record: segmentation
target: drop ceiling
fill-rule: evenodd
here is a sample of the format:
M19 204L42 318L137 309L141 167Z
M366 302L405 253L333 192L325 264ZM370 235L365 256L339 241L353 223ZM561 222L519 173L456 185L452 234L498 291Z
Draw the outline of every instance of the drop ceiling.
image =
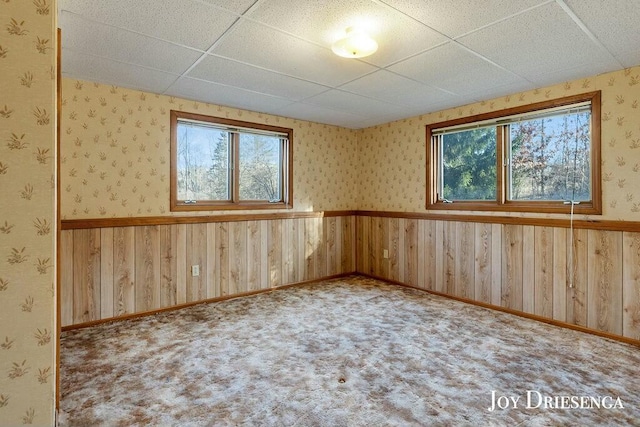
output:
M629 67L640 64L640 0L194 0L59 0L59 24L62 30L62 74L66 78L87 80L211 103L357 129L508 94ZM379 42L379 51L363 59L344 59L332 54L331 45L351 25L363 27Z

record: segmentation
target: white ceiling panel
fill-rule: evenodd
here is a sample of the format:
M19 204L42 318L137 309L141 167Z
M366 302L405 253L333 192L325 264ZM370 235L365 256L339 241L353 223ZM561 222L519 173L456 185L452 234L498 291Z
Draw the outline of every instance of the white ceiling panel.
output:
M555 2L542 6L459 39L459 42L504 67L528 79L533 79L541 73L548 73L595 62L601 63L612 59L608 52L596 45Z
M115 27L127 29L172 42L202 50L208 49L238 17L234 15L193 0L134 0L60 0L60 10L67 10L97 22L101 22Z
M218 84L195 79L184 77L178 80L165 94L204 102L208 102L212 99L216 99L217 104L225 106L246 109L259 112L268 113L272 113L278 109L290 104L291 101L283 98L271 96L242 89Z
M64 77L93 81L206 102L353 128L378 124L540 87L596 75L603 72L640 65L640 0L339 0L58 0L59 23L62 30L62 71ZM331 52L330 45L354 24L366 28L379 44L379 51L369 57L353 60L337 57Z
M208 55L189 72L187 76L251 90L267 94L291 99L297 101L320 93L330 89L328 87L309 82L227 59Z
M379 116L397 113L404 111L402 107L373 99L350 93L335 89L331 90L307 99L303 102L310 104L340 111L350 112L354 112L359 115L372 116Z
M317 83L331 85L338 85L354 79L375 70L375 68L360 61L348 61L333 54L330 49L319 47L314 44L252 22L245 21L238 24L211 53L248 63Z
M64 77L80 79L147 91L155 93L163 93L179 75L115 61L93 55L81 53L68 49L62 54L62 69ZM67 73L63 70L73 70L73 73Z
M420 83L385 70L379 70L379 71L360 78L340 87L340 89L361 95L399 105L412 106L423 106L441 102L448 99L457 98L455 95Z
M181 74L187 70L202 53L153 38L91 21L86 20L78 15L68 12L62 12L60 18L60 25L66 29L62 34L64 47L73 51L91 54L119 61L153 68L164 71Z
M410 77L414 79L459 95L463 95L477 90L481 87L488 88L511 83L523 82L523 79L484 60L454 43L449 43L399 63L388 68L392 71Z
M329 48L335 41L345 36L346 27L355 26L364 30L379 43L379 49L375 54L362 60L378 66L384 66L447 41L445 37L403 14L383 5L367 0L321 2L316 0L296 0L294 9L298 19L291 19L290 13L292 5L290 0L272 0L259 3L247 16L260 22Z
M318 106L298 102L279 109L274 113L283 116L303 120L321 123L328 123L349 128L353 128L354 124L363 120L367 117L338 110L334 110Z
M224 9L236 14L240 15L247 11L257 0L199 0L205 3L210 4L216 7Z
M538 5L549 1L547 0L444 0L381 0L385 3L450 37L454 38Z
M640 1L616 0L565 0L565 2L576 15L606 48L615 56L638 49L640 45L640 29L638 19L640 7ZM615 21L615 25L610 24Z

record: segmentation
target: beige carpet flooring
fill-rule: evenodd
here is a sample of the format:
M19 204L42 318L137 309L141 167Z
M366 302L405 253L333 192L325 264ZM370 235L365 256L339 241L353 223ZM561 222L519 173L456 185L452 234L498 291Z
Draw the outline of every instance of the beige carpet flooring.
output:
M64 333L61 339L61 425L78 426L114 425L233 426L455 426L640 425L640 348L478 307L361 277L355 276L149 316L141 320L117 322ZM571 396L599 399L607 408L572 408ZM566 408L535 407L541 395L561 406L564 395ZM490 412L494 394L505 407ZM621 407L610 407L619 397ZM527 390L532 398L527 408Z

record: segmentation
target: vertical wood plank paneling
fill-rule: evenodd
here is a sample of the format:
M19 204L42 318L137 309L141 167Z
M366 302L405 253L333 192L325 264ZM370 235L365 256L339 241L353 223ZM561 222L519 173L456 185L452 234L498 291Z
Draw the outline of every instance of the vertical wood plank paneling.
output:
M184 304L187 300L187 228L186 224L175 225L176 231L176 290L176 304Z
M519 225L503 225L503 244L502 267L502 292L501 305L508 308L519 310L523 310L523 226Z
M623 335L630 338L640 340L640 233L623 232L623 285Z
M102 228L100 231L100 319L110 318L114 316L114 256L113 245L114 241L113 234L113 228Z
M60 250L59 259L61 263L60 267L61 271L61 277L60 290L61 294L60 303L61 320L62 326L72 325L74 322L73 314L74 302L74 250L74 230L62 230L60 236Z
M230 244L229 237L229 224L224 222L216 224L216 238L217 252L215 260L216 276L216 285L219 289L219 294L222 296L226 296L230 295L230 267L229 258L230 260L229 249Z
M334 236L335 244L335 275L349 270L343 270L342 260L344 247L343 242L343 236L344 222L349 221L349 217L336 217L335 230L335 238Z
M587 327L587 313L588 301L587 286L589 258L588 245L588 230L577 229L573 231L573 242L569 243L573 245L573 266L572 271L568 271L568 281L570 286L567 303L567 321L574 324Z
M75 230L74 233L73 253L74 257L73 280L74 285L73 298L73 319L74 323L80 323L100 319L100 229L89 229L87 230Z
M567 284L567 270L568 254L567 250L568 244L568 234L566 229L562 228L553 228L553 267L552 271L553 287L553 319L566 322L567 298L569 291Z
M135 265L135 306L136 312L140 312L152 310L160 307L160 245L159 226L143 226L135 228L135 246L136 250Z
M282 257L282 236L281 232L282 226L282 220L273 220L269 222L268 239L268 252L269 284L271 287L280 286L282 283L281 273Z
M523 301L522 306L522 310L527 313L533 313L535 309L535 253L535 226L522 226L522 244L523 250L522 257L522 295ZM526 261L525 258L525 252L526 254Z
M114 298L114 315L119 316L136 312L135 301L135 227L119 227L114 229Z
M554 296L554 236L554 230L550 227L535 227L534 244L534 276L533 274L534 295L528 296L524 291L524 300L531 298L534 302L534 314L549 318L553 318ZM529 249L525 250L528 254ZM524 248L528 248L527 244ZM529 263L528 260L525 265ZM525 271L525 278L527 273Z
M622 334L622 318L619 314L622 310L622 232L610 232L598 230L588 230L588 249L590 256L588 274L588 314L587 323L588 327L617 334Z
M229 242L230 246L229 255L230 268L229 273L229 290L230 294L242 293L247 291L246 280L246 261L247 233L246 222L234 222L229 225Z
M315 221L311 218L306 218L304 221L304 254L305 258L304 275L304 280L310 280L315 277L316 265L316 258L315 254L316 246L316 234Z
M456 295L456 273L455 269L456 259L456 223L452 221L446 221L444 224L443 247L444 251L443 263L444 285L444 292L451 295Z
M270 286L269 275L268 252L268 242L267 238L269 231L269 221L264 221L260 221L260 230L261 236L260 247L261 245L260 254L260 289L268 289ZM293 220L286 221L283 221L283 231L287 229L287 235L291 240L291 224ZM293 275L293 260L288 264L291 269ZM283 266L285 262L283 258Z
M435 237L434 241L436 258L435 279L435 290L439 292L445 292L445 274L444 259L446 256L445 251L444 232L445 234L444 221L435 221Z
M297 267L296 281L299 282L305 280L305 267L306 263L305 248L305 220L301 218L294 220L296 224L296 239L297 245L295 254L296 258L296 262L295 263Z
M312 218L315 231L315 244L314 242L315 249L314 253L315 257L315 272L314 279L325 277L327 269L326 268L327 263L326 258L326 244L324 232L324 227L323 223L326 219L322 218Z
M371 259L370 254L370 231L371 217L360 217L362 219L358 237L361 241L361 252L359 252L358 258L361 262L361 272L366 273L370 273L370 263Z
M404 276L404 283L414 286L418 286L418 242L417 244L418 236L418 224L416 219L406 219L404 226L404 265L403 269L405 273Z
M437 260L437 245L439 241L436 237L436 221L427 220L423 220L425 227L425 237L426 241L425 248L426 253L424 269L425 273L425 289L436 290Z
M427 249L427 241L426 233L427 221L423 220L417 220L417 282L417 286L423 289L427 289L426 284L426 273L428 252Z
M219 297L219 287L216 286L216 269L215 265L216 259L216 242L215 238L216 232L216 228L214 223L206 223L206 252L207 266L206 277L206 298L214 298Z
M254 291L261 288L261 242L262 238L260 224L256 221L247 221L247 271L248 291ZM281 272L282 265L278 268Z
M160 249L161 253L160 266L160 307L168 307L176 305L177 297L177 229L176 225L162 225L160 228Z
M324 219L323 224L326 252L326 275L334 275L338 273L337 252L337 248L338 246L336 240L337 236L337 232L336 232L338 217L330 217Z
M405 259L406 255L405 238L405 233L406 223L407 219L400 218L398 222L398 255L397 259L398 263L398 280L404 283L405 279L405 266L406 268Z
M380 229L382 221L380 217L370 217L369 244L369 269L368 273L376 276L380 276L382 267L381 260L382 245Z
M356 268L357 272L365 273L363 256L367 256L364 245L363 236L363 229L366 216L357 216L356 219L356 251L357 255L356 264Z
M389 276L391 280L400 281L400 262L399 255L400 249L399 245L400 225L398 218L389 218Z
M482 302L491 303L491 292L492 240L491 231L493 226L489 224L476 223L474 227L475 236L474 273L475 299Z
M473 224L465 222L456 222L455 225L455 283L454 287L456 294L461 297L473 299L475 294L474 273L474 260L475 234L473 228Z
M501 305L502 299L502 250L503 240L502 236L503 226L502 224L492 224L491 227L491 303L495 305Z
M282 279L284 284L292 283L295 281L293 277L293 248L292 229L293 219L282 220ZM262 271L268 271L265 265ZM267 226L268 225L265 221L261 221ZM268 275L264 277L268 277Z
M187 224L187 290L186 297L188 302L198 301L206 298L207 259L206 255L207 251L207 235L206 224ZM200 272L199 276L194 276L191 270L193 266L199 266Z

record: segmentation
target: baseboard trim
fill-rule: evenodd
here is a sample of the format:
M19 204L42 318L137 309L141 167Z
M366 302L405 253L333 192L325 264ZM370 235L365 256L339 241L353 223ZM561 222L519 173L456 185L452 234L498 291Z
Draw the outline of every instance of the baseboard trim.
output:
M469 304L514 315L525 318L560 327L594 335L624 343L640 347L640 340L630 338L569 323L553 319L512 309L491 304L451 295L436 291L422 288L397 281L365 273L357 272L356 274L366 277L387 282L396 285L422 291L430 294L439 296Z
M120 316L80 323L61 327L62 332L91 327L107 323L129 320L135 320L149 316L190 307L197 305L224 301L232 299L266 293L297 286L306 285L323 281L342 278L359 273L353 272L342 273L309 280L292 283L270 288L246 292L201 300L176 305L142 312L127 314Z

